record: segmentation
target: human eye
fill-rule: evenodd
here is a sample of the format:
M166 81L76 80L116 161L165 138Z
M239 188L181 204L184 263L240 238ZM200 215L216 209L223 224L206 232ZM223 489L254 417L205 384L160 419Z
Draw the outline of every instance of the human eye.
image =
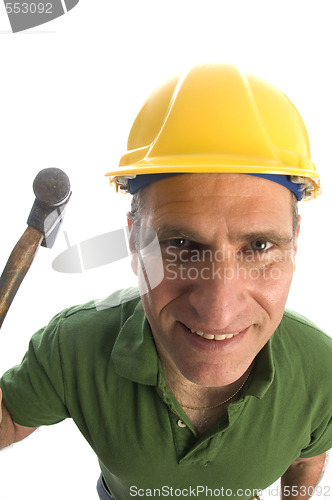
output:
M256 262L258 258L259 261L266 260L272 254L275 247L275 244L263 237L256 237L258 238L248 240L248 242L241 247L240 255L241 253L241 259L245 259L246 262Z
M240 259L243 263L249 266L259 267L263 266L271 265L279 259L279 255L277 249L277 245L263 237L258 237L254 239L251 239L241 248Z
M174 238L170 239L165 242L168 247L180 248L184 248L189 246L190 244L189 240L188 240L185 238L180 237L178 238Z
M251 241L249 246L251 251L258 252L260 253L268 251L269 249L273 247L273 243L263 239L258 239L253 241Z
M164 239L160 241L160 245L162 252L177 254L183 252L187 252L191 250L192 246L192 242L189 240L183 237L174 237L176 238L171 237L173 238Z
M177 236L175 237L171 237L160 242L160 246L162 254L168 261L173 262L188 262L200 253L200 245L196 242L181 236Z

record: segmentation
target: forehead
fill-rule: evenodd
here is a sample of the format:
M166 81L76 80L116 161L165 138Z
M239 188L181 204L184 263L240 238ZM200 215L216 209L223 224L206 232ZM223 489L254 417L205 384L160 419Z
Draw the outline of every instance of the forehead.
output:
M292 225L292 194L287 188L269 180L253 176L241 174L187 174L163 179L148 186L143 190L143 210L142 215L145 222L154 226L168 222L179 223L184 221L188 224L214 225L223 223L232 224L256 224L269 222L282 226Z

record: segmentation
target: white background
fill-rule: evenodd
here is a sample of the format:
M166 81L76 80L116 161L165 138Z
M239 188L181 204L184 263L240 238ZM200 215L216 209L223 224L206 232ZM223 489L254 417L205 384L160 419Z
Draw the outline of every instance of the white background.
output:
M25 222L33 202L32 183L38 171L46 167L61 167L71 178L73 194L63 227L72 244L122 226L130 197L115 195L103 174L116 166L126 147L126 140L131 124L143 101L156 85L189 65L207 61L232 62L273 82L285 92L298 108L306 124L311 142L312 158L321 174L324 193L321 199L301 205L303 224L296 272L288 306L308 316L330 334L331 232L330 226L332 177L331 158L332 74L330 70L332 39L330 1L258 1L130 0L81 0L77 7L61 18L27 32L12 34L3 4L0 5L0 194L1 228L0 263L4 266L12 248L25 229ZM41 429L27 440L0 454L0 500L33 499L96 499L95 484L98 474L96 458L70 421L48 429ZM32 333L63 307L109 294L113 290L135 283L127 260L80 275L65 275L54 272L51 267L53 259L67 247L62 231L53 249L41 249L12 306L0 333L0 373L21 360ZM331 464L321 485L332 486ZM263 497L278 498L268 493Z

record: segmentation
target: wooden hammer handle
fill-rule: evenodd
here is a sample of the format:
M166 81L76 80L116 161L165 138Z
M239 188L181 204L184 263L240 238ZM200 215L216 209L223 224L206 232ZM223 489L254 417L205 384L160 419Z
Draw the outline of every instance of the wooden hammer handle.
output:
M31 265L34 258L40 245L43 240L44 236L40 231L32 227L28 226L22 236L14 247L0 278L0 328L19 287Z

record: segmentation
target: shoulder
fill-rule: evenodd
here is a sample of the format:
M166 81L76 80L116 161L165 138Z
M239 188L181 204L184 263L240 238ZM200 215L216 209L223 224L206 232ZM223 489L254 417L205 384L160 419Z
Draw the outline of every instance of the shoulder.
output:
M61 346L62 351L74 349L83 350L93 349L98 343L104 344L107 338L107 343L111 348L114 343L120 330L130 316L132 317L140 303L140 299L138 291L134 288L117 291L105 299L95 300L68 308L62 311L53 318L46 327L40 330L34 337L37 342L39 341L46 346L57 345ZM141 313L135 313L140 317Z
M136 288L129 288L116 291L116 292L105 298L96 300L93 300L81 305L71 307L65 310L54 318L56 320L61 319L70 324L75 324L76 321L82 327L82 322L89 321L100 323L112 321L112 317L117 321L121 320L125 321L127 317L132 315L137 305L140 301L139 293Z
M310 383L310 380L316 383L323 380L332 382L332 338L324 332L310 320L294 311L286 310L280 324L272 337L271 342L273 357L276 365L286 365L288 369L288 373L294 373L297 377L302 376Z
M280 336L294 344L302 346L302 348L312 347L317 349L326 348L331 355L332 351L332 337L328 335L324 332L316 325L306 317L292 310L285 310L283 317L276 333L279 332Z

